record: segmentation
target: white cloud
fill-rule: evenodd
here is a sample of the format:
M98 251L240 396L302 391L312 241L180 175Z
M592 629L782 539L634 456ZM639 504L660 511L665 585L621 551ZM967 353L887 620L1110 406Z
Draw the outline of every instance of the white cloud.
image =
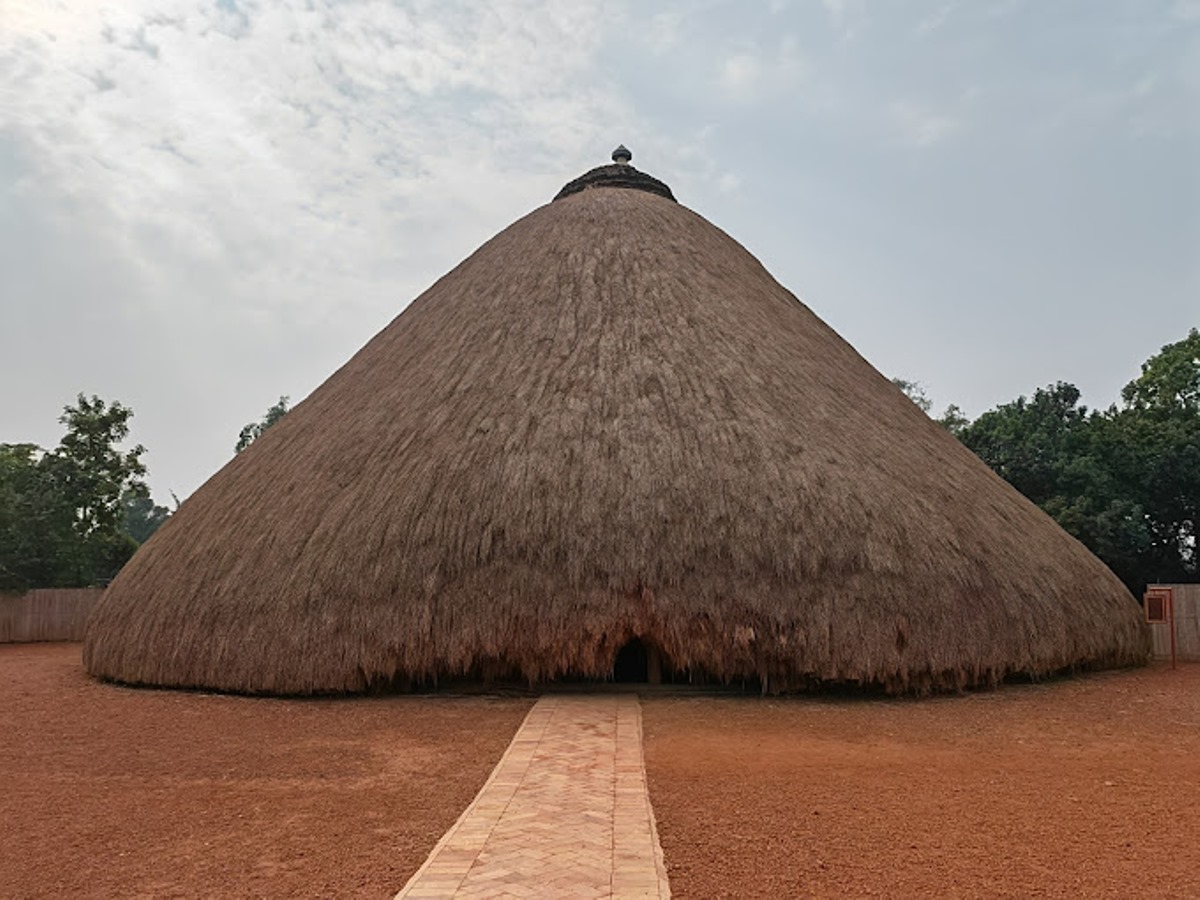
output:
M717 180L717 188L722 193L734 193L740 189L742 182L741 176L728 172L721 175Z
M888 108L888 120L895 139L908 146L919 148L927 148L943 141L959 129L961 123L956 117L933 109L918 102L905 100L893 102Z
M726 94L740 100L746 101L784 94L794 97L805 76L804 60L794 36L785 34L770 47L759 43L742 43L722 58L717 69L717 83Z
M948 2L939 7L929 15L919 21L913 30L917 35L924 36L929 34L942 27L957 7L957 2Z
M1059 232L1077 235L1073 246L1028 234L1020 271L1058 273L1061 296L1111 295L1114 322L1130 283L1155 300L1155 314L1122 321L1145 336L1192 313L1195 221L1177 186L1193 184L1197 67L1178 33L1195 2L1149 7L1098 1L1088 29L1074 28L1069 13L1011 0L943 7L950 0L928 0L919 13L851 0L811 4L589 0L565 4L534 0L272 0L128 0L105 4L52 0L0 0L0 377L29 389L0 393L0 440L56 441L55 410L83 389L135 406L135 438L149 446L156 493L187 492L228 457L238 429L284 392L300 399L426 286L486 239L624 141L643 166L749 246L787 283L837 298L833 322L868 355L910 352L951 365L916 332L896 338L885 306L871 305L896 283L923 276L893 237L940 245L963 234L942 224L974 221L953 187L953 173L987 166L1007 173L978 187L1003 224L1005 209L1036 207L1067 159L1082 196L1138 206L1139 216L1095 216L1096 204L1064 204ZM978 238L979 254L962 253L913 296L925 304L941 290L963 317L954 282L975 284L995 242ZM978 308L1002 308L1013 294L999 284L982 288ZM918 166L895 146L935 151L946 166ZM925 204L919 224L902 193L917 184ZM1066 40L1062 53L1029 54L1030 41ZM867 268L856 264L873 229L883 235ZM797 208L819 210L829 226L815 231ZM1024 383L986 389L994 400L1029 389ZM1049 296L1048 281L1030 276L1028 296ZM963 339L963 366L988 347ZM957 33L975 19L969 59ZM1071 281L1095 271L1091 292ZM937 383L940 374L894 365ZM1149 350L1174 336L1155 332ZM1081 315L1103 321L1093 302Z
M997 0L987 7L986 14L989 18L1003 18L1008 16L1013 13L1023 4L1023 0Z
M849 41L855 38L860 31L870 23L870 16L864 3L859 0L821 0L821 4L825 11L832 30L842 41Z
M1176 19L1186 22L1200 22L1200 0L1176 0L1171 9L1171 13Z
M656 54L663 54L675 48L681 40L681 32L685 17L682 11L676 9L653 14L644 33L644 37L652 52Z
M118 8L63 3L24 7L0 32L0 152L8 145L19 164L19 209L36 209L45 224L42 237L67 254L82 234L104 247L105 280L123 288L89 297L79 278L42 291L38 302L64 322L78 322L81 304L138 335L142 353L177 342L181 333L210 352L243 348L219 363L210 358L206 417L229 414L244 420L280 393L302 396L422 289L522 210L549 199L568 175L605 160L615 123L635 134L652 134L594 72L594 57L610 27L619 27L621 10L599 2L547 7L526 0L497 0L457 5L371 2L222 6L196 0L131 0ZM238 384L261 380L264 365L278 381L259 398L232 397ZM35 317L25 339L54 327L47 317ZM139 409L141 419L170 417L164 408ZM195 485L172 480L169 485L186 494ZM243 398L250 410L228 409Z
M520 1L459 6L457 15L433 17L424 3L411 10L370 2L334 7L273 6L249 11L230 38L231 12L207 4L176 1L81 15L65 6L42 14L16 40L17 82L3 123L37 162L36 177L65 196L101 201L133 247L144 228L168 233L202 261L230 257L251 277L275 278L260 266L284 253L301 267L322 256L320 271L340 278L361 269L362 255L376 252L374 238L410 206L437 169L486 170L497 175L496 192L505 194L522 176L530 155L572 158L592 136L592 123L619 114L617 101L592 86L586 72L603 24L596 8L576 4L570 14L539 13ZM330 271L327 256L338 247L343 271ZM483 138L477 121L494 125Z
M756 85L762 73L762 68L757 52L740 52L727 57L722 63L720 70L720 81L724 87L734 92L743 93L751 91Z

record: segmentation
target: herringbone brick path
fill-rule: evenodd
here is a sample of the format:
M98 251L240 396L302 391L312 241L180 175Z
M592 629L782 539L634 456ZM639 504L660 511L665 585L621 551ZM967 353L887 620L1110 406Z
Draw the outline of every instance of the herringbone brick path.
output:
M643 761L640 706L635 695L544 696L534 706L485 786L397 897L418 900L453 897L667 898L669 889L647 791Z

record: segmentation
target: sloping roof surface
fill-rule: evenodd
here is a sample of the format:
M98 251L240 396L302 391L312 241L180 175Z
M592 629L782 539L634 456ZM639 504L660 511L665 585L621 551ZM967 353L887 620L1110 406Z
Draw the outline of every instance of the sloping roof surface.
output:
M920 411L726 234L680 204L642 190L585 189L540 208L501 232L423 294L314 393L197 491L119 574L89 622L84 664L95 675L127 682L283 693L356 690L381 681L518 672L532 680L608 673L617 647L634 634L660 647L672 666L719 678L760 677L772 691L847 680L903 691L990 683L1007 675L1144 662L1148 639L1134 600L1106 567Z

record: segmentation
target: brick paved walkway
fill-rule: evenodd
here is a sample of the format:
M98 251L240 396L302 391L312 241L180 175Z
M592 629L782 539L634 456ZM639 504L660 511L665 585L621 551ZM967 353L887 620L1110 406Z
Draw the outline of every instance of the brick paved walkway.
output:
M643 761L640 705L634 695L548 695L535 704L485 786L397 897L412 900L455 897L667 898L669 889L647 790Z

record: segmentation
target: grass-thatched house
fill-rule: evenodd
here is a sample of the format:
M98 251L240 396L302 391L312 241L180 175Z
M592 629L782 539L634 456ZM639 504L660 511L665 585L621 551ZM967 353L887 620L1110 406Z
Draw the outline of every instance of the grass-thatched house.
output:
M532 681L611 676L616 658L679 678L757 679L767 691L846 681L914 691L994 683L1008 675L1142 663L1149 643L1136 603L1106 567L927 417L725 233L674 201L668 188L623 162L594 170L494 238L422 295L314 393L199 490L120 572L88 623L84 661L91 674L124 682L258 692L356 691L378 684L515 675Z

